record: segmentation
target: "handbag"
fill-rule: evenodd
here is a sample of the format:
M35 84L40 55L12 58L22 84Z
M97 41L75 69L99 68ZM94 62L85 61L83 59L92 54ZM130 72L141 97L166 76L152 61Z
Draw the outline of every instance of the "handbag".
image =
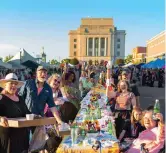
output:
M43 150L45 146L47 139L49 138L46 132L45 126L38 126L40 127L36 127L35 131L32 136L32 138L30 142L29 148L29 152L37 152Z

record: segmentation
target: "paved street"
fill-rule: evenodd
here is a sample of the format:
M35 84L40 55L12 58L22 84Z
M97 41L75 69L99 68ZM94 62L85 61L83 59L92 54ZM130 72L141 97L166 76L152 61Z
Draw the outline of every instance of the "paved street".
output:
M161 110L161 111L164 115L165 118L165 88L149 87L139 87L139 91L141 95L140 99L141 105L142 108L145 109L149 106L152 105L154 105L156 99L159 99L160 100Z

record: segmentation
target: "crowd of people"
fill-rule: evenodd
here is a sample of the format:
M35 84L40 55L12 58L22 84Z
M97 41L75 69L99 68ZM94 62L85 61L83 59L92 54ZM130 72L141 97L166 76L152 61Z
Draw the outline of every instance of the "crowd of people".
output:
M2 89L0 96L0 153L27 153L29 146L30 132L34 134L35 128L8 128L8 118L13 118L24 117L28 114L35 114L40 116L55 117L58 124L62 126L66 123L74 120L80 108L80 102L93 87L100 85L107 90L108 88L107 99L107 105L110 106L110 111L115 120L116 135L122 145L124 143L131 144L127 147L122 149L121 152L136 153L140 153L140 146L142 146L143 150L152 153L159 153L164 147L164 123L162 113L156 113L154 119L153 106L144 110L141 109L140 100L140 94L136 82L140 79L138 79L142 71L142 84L145 80L144 71L138 70L136 68L128 69L124 69L120 68L116 69L103 65L98 66L90 65L82 65L82 68L71 67L67 64L65 64L62 74L51 74L48 78L48 70L42 66L37 67L35 78L29 77L22 79L20 75L30 75L30 70L6 74L3 72L6 76L1 77L0 86ZM52 147L57 145L56 140L51 139L51 148L55 151L56 148ZM165 73L159 71L158 79L161 80L161 76ZM50 147L45 146L48 152L50 151ZM147 72L148 75L152 75L152 73Z

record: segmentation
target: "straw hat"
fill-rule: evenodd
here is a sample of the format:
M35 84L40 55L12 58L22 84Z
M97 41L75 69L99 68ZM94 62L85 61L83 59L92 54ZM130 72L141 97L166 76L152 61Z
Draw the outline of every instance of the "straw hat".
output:
M8 82L17 82L18 84L17 83L17 88L19 88L25 83L23 81L19 81L17 76L13 73L8 73L10 74L6 75L5 79L1 79L0 82L0 87L5 88L5 84Z

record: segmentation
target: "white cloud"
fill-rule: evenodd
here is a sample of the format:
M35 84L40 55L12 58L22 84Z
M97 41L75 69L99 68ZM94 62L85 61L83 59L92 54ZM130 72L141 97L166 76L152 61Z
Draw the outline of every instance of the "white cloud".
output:
M19 47L15 46L11 44L0 44L0 57L4 57L10 55L14 55L19 51Z
M14 50L19 49L19 47L17 47L11 44L0 44L0 50L4 50L2 49L7 50L5 49L9 50L13 49Z

